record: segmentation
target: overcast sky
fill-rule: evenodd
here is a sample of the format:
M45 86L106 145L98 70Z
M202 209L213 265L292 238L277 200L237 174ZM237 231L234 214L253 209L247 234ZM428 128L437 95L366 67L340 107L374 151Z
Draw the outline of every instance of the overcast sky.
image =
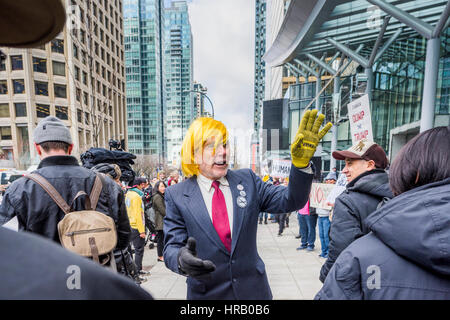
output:
M231 133L248 131L253 125L254 41L254 14L255 0L192 0L189 5L189 12L194 44L194 80L207 87L207 94L214 104L215 114L215 119L222 121L227 127ZM249 136L243 137L239 133L239 162L247 165L249 154ZM206 101L206 109L210 108L210 104Z

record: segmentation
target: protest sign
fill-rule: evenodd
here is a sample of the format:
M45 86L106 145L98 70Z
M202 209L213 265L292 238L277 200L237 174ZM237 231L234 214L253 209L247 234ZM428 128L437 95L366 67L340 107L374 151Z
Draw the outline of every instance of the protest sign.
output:
M371 119L370 106L370 102L367 94L349 103L348 104L348 115L350 123L350 127L352 139L352 143L355 144L362 139L366 139L373 142L372 124Z
M317 183L313 183L312 186L310 196L310 206L312 207L326 209L330 210L331 208L332 207L326 205L327 200L328 196L332 191L335 186L335 185L331 184Z
M277 178L284 178L289 177L291 166L291 160L273 159L272 162L271 172L271 176Z

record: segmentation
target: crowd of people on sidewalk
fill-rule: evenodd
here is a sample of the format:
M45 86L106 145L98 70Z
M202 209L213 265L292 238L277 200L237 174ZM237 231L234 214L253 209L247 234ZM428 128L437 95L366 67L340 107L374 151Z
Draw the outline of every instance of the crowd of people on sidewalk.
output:
M419 134L403 147L390 166L385 151L373 141L362 140L346 150L333 152L333 158L346 162L342 172L346 179L345 188L341 182L339 192L325 201L329 208L312 208L309 202L298 211L299 233L296 237L301 241L298 250L314 251L317 223L321 247L320 257L325 258L319 277L324 287L315 295L317 299L450 299L450 258L448 254L450 242L450 163L450 127L438 127ZM323 183L334 184L340 179L334 167L325 177ZM269 183L275 179L268 176L263 179Z
M341 174L346 176L346 187L333 199L326 199L329 208L313 208L310 201L300 210L286 213L261 212L258 217L259 225L271 220L279 224L279 237L289 225L289 214L294 213L298 218L300 244L297 250L314 251L318 226L321 252L319 256L326 259L320 271L320 280L325 284L315 299L341 299L430 298L449 297L450 284L447 279L449 260L445 254L450 232L445 226L448 221L450 169L448 164L449 154L450 131L449 127L439 127L420 134L403 147L390 167L386 154L379 144L364 139L346 150L333 152L334 159L346 161ZM169 184L173 185L181 181L178 172L171 172L168 182L163 171L152 181L144 177L137 177L129 187L120 182L121 170L116 164L101 163L89 169L78 166L78 160L71 156L72 142L69 131L60 120L50 116L40 122L34 133L36 149L42 160L36 172L50 182L62 196L71 200L79 190L88 190L98 172L104 174L103 187L96 209L108 215L114 220L118 237L115 255L117 265L125 265L126 273L138 284L146 281L149 274L142 266L145 245L150 241L150 248L156 247L157 261L164 262L164 219L166 215L165 191ZM6 190L0 209L1 225L16 215L20 231L27 231L59 243L58 223L65 215L45 190L29 179L19 179ZM289 178L278 179L267 176L262 178L263 183L289 187ZM337 171L331 170L322 182L335 185L338 179ZM84 204L78 199L71 204L71 210L75 211ZM369 278L379 272L379 278ZM135 292L143 298L146 294ZM85 270L93 269L89 264Z
M326 206L314 208L308 200L315 171L312 159L320 142L332 126L331 122L322 126L325 116L316 110L305 110L290 148L292 163L288 179L259 178L251 169L228 170L228 131L223 123L211 118L199 118L193 121L184 138L181 155L182 171L186 179L182 184L178 171L170 172L169 179L163 171L149 182L148 177L135 177L130 165L130 154L118 152L120 163L94 162L95 154L108 157L108 150L91 150L82 157L83 167L71 154L74 147L70 131L60 119L50 115L39 122L33 133L33 141L40 162L36 170L14 181L4 192L0 206L0 299L152 299L151 295L139 286L149 274L142 266L145 245L157 243L156 258L174 272L187 277L187 299L264 300L273 299L264 264L257 251L256 234L258 223L267 223L268 217L278 217L279 237L289 225L289 214L296 213L299 224L300 250L314 251L318 223L322 259L326 259L320 271L323 286L314 299L336 299L372 300L391 299L450 299L450 126L437 127L420 133L403 146L390 165L384 149L373 141L361 140L346 150L332 152L333 158L346 162L342 171L346 184L342 189L341 178L334 169L324 179L324 184L336 184L338 192L327 198ZM64 6L56 0L47 9L42 1L28 1L14 7L14 19L6 19L0 40L10 46L30 48L42 45L55 37L65 26ZM19 233L2 227L15 216L18 222ZM28 21L28 35L18 25ZM54 21L48 28L41 28L42 21ZM1 9L11 9L5 1Z

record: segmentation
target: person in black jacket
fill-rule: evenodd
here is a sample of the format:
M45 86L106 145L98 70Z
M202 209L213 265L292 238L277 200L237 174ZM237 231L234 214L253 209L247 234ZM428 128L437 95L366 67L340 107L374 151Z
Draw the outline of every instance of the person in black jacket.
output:
M330 228L328 257L321 269L319 278L321 282L324 282L327 275L340 253L355 240L368 233L369 231L364 224L365 219L378 208L377 207L383 200L392 198L392 193L389 188L388 181L388 176L385 170L388 164L388 160L384 151L378 144L367 140L362 140L347 150L333 152L333 158L340 160L345 160L346 165L342 171L347 177L348 183L344 192L336 199Z
M36 149L41 159L38 169L33 172L42 176L50 182L68 204L72 202L78 192L83 191L90 195L96 176L93 171L79 166L77 159L70 155L73 147L69 129L56 117L48 116L39 123L34 132L34 140ZM0 226L17 216L20 231L27 231L39 234L59 243L57 224L64 218L64 213L41 186L29 179L23 177L13 182L5 193L0 209ZM130 225L124 201L124 196L119 186L110 179L103 179L102 189L96 210L110 216L115 222L118 235L117 249L124 249L128 246L130 234ZM74 205L74 210L84 210L84 203L80 197Z
M153 193L154 193L153 200L153 208L155 211L155 229L157 233L157 247L158 261L164 261L163 255L164 243L164 235L163 230L164 222L164 218L166 214L166 210L164 194L165 194L166 184L162 181L158 181L155 185Z
M367 218L366 226L371 233L355 241L343 251L335 263L315 299L342 299L387 300L397 299L406 300L450 299L450 152L450 127L436 127L420 134L407 143L399 152L390 169L389 183L395 197Z
M0 226L0 299L50 299L55 300L78 299L152 299L151 295L139 288L132 282L101 267L95 263L68 251L52 241L39 236L24 232L18 233ZM60 0L37 1L33 0L25 0L18 2L0 1L0 12L15 18L2 20L2 30L0 30L0 43L27 48L37 47L48 42L63 30L65 23L65 8ZM25 179L21 178L13 183L14 189L19 195L8 192L7 204L0 209L0 222L20 213L20 221L22 228L33 228L33 221L40 230L45 230L45 222L50 226L54 226L54 220L48 219L50 212L42 211L40 216L34 217L29 216L27 211L22 212L17 210L44 206L46 200L35 186L27 185L30 192L25 194L18 186L22 186ZM128 234L121 223L119 236L120 242L125 242ZM68 181L82 171L70 172L63 170L61 172ZM50 163L59 161L54 159L47 162L46 174L52 173ZM71 141L68 131L63 130L63 139ZM67 156L63 159L68 163L78 164ZM115 200L114 194L108 194L108 201ZM51 125L43 130L53 131ZM70 189L70 185L66 183L63 189ZM104 191L109 193L110 185ZM26 30L22 27L26 20ZM123 221L117 215L117 221ZM70 146L64 154L69 153ZM105 202L101 206L106 209Z
M0 284L0 300L30 300L110 300L143 300L152 299L151 295L137 286L134 282L123 276L109 271L90 260L73 253L40 236L25 232L16 232L0 226Z

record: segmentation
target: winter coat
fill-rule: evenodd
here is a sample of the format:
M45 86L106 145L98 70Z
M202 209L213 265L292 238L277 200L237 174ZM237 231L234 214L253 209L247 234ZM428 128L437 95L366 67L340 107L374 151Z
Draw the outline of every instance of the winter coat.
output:
M153 197L153 207L155 211L155 229L158 230L163 230L164 222L164 218L166 215L166 209L164 196L162 195L158 192L157 191Z
M137 159L135 155L124 151L108 150L104 148L91 148L83 154L81 154L80 158L84 167L89 169L100 163L105 163L116 164L120 167L121 171L121 181L131 182L135 179L135 174L131 167L134 163L133 159Z
M39 236L26 232L16 232L0 226L0 300L96 300L129 300L152 299L151 295L137 286L134 282L119 274L112 272L96 263L69 251L51 241Z
M333 213L333 217L330 228L330 233L329 252L328 257L321 269L319 279L323 282L340 253L355 240L367 234L369 231L364 224L365 219L376 210L379 203L385 198L392 198L393 196L388 184L388 175L384 170L376 169L362 174L347 184L346 190L336 199Z
M316 296L316 299L363 299L367 300L390 299L414 300L418 299L450 299L450 178L413 189L394 198L366 219L366 224L371 233L355 241L340 255L325 281L324 286Z
M132 188L126 193L126 197L125 201L127 210L128 217L130 222L130 227L139 231L139 233L145 233L145 223L144 208L144 204L142 198L144 194L142 191L137 188Z
M15 216L17 217L20 230L36 233L60 243L57 226L64 217L64 213L41 186L28 178L20 178L12 183L6 192L0 207L0 225L4 224ZM50 156L41 161L37 170L33 172L42 176L52 184L66 202L70 205L76 194L81 190L90 195L96 176L93 171L79 166L77 159L71 156ZM118 235L117 249L123 249L128 246L130 234L130 228L125 206L123 193L121 189L112 179L104 178L102 189L96 210L110 216L115 222ZM80 196L74 206L74 210L84 210L84 199Z

